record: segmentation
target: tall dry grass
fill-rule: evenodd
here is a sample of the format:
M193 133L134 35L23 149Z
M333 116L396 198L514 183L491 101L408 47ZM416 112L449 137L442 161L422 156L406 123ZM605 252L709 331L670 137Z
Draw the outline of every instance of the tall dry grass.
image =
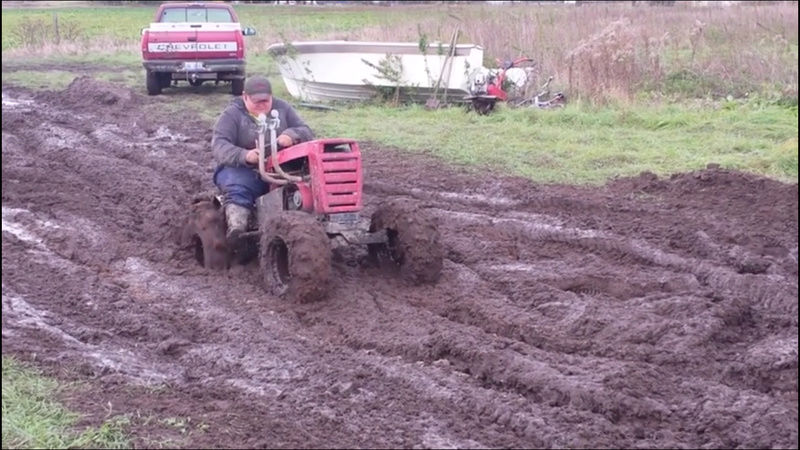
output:
M570 98L597 102L620 101L628 102L640 98L714 98L759 96L796 105L798 77L798 2L742 2L729 7L710 1L709 6L697 7L700 2L676 2L674 6L652 6L645 2L590 3L579 6L553 2L530 2L512 5L491 6L478 2L448 2L432 5L401 5L390 8L360 7L402 18L380 26L344 30L336 25L338 15L329 15L331 31L309 31L325 12L323 8L298 8L282 16L287 22L266 26L264 20L277 11L268 7L241 9L242 22L262 23L258 35L247 39L250 55L261 57L271 43L289 40L338 39L377 41L448 41L457 25L462 32L459 42L480 44L485 50L484 66L495 67L496 61L528 56L536 61L534 86L551 76L555 77L551 88L565 91ZM23 45L3 51L4 56L47 56L53 54L98 54L116 52L138 53L138 35L129 32L125 37L84 33L80 24L62 20L57 38L50 19L33 19L20 22L13 37Z
M464 33L459 41L481 44L485 50L485 66L493 67L496 59L503 60L521 56L534 58L541 81L551 75L555 77L553 87L563 89L571 96L598 102L632 100L641 95L674 98L704 98L745 97L757 94L797 105L798 63L798 2L765 2L743 3L727 6L712 2L707 6L693 6L698 2L678 2L673 6L652 6L642 1L574 5L551 3L493 6L451 7L451 12L461 20L433 17L419 26L421 30L444 41L455 26L459 26ZM368 40L416 40L419 34L417 25L399 24L394 28L360 30L353 38Z
M48 17L25 17L11 31L10 36L16 42L18 46L3 51L3 55L11 58L26 57L46 57L56 55L102 54L123 51L136 51L138 47L137 42L130 38L123 38L105 35L99 35L89 36L79 20L60 18L54 14L52 18Z

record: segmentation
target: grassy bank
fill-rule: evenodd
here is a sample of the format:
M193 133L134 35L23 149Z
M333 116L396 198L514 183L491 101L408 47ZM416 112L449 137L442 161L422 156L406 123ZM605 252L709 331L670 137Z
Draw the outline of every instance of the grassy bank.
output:
M479 167L490 166L500 171L542 182L598 184L617 176L632 176L646 170L662 175L701 169L710 163L777 178L789 182L798 182L797 110L774 105L732 101L713 107L686 105L596 107L573 105L563 110L546 111L530 109L502 110L488 116L480 116L455 108L431 112L419 107L396 109L372 107L325 113L303 112L320 132L329 136L349 136L400 148L431 153L447 161Z
M127 420L123 417L113 418L99 427L87 427L79 430L76 425L80 419L79 415L65 409L57 400L59 394L63 389L54 380L41 376L39 372L24 365L12 358L3 356L2 361L2 448L130 448L130 444L123 429Z

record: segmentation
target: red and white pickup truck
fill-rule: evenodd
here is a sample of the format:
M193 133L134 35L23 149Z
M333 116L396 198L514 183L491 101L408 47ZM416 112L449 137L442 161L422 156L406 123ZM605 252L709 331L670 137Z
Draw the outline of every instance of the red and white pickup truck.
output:
M142 31L141 47L148 95L158 95L165 88L182 80L196 87L206 81L230 81L232 94L241 95L245 79L245 50L243 36L255 35L255 30L249 27L242 28L232 7L222 3L164 3L157 9L154 22Z

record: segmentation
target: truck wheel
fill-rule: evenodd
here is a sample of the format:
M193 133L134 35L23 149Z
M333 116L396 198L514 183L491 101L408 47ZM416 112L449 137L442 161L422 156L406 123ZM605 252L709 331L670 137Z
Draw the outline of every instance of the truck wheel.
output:
M229 265L229 254L226 241L226 233L224 216L221 208L211 200L198 200L191 205L190 212L187 222L182 231L181 240L183 244L192 248L197 262L203 267L216 270L227 269Z
M373 214L370 226L370 232L385 230L388 238L386 243L369 245L370 255L380 263L387 262L400 272L401 276L412 283L436 282L441 274L443 262L443 249L437 224L435 218L413 201L406 199L394 199L384 203Z
M331 253L329 239L322 226L315 217L307 213L298 211L283 211L267 218L261 225L261 236L259 254L260 265L266 289L276 295L298 302L314 302L322 299L327 293L331 269L330 265Z
M171 85L172 81L171 74L169 73L159 73L159 83L161 88L167 88Z
M157 72L147 71L146 74L146 84L148 95L159 95L161 92L162 86Z
M244 90L244 87L245 79L235 79L231 80L231 94L237 96L242 94Z

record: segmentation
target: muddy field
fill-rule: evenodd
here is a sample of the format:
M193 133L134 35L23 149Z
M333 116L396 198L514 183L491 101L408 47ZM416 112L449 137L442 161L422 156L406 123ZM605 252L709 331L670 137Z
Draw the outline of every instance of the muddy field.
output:
M416 199L438 220L446 259L437 284L413 286L369 263L361 248L335 254L331 292L326 302L291 305L262 291L258 263L207 273L178 239L192 194L211 188L210 124L186 114L147 114L146 105L163 100L85 78L63 91L35 93L4 87L2 114L2 349L65 379L86 381L85 392L66 400L94 425L116 415L127 414L137 447L167 443L183 447L307 447L506 448L541 447L798 448L798 186L717 168L663 178L650 174L615 180L599 188L537 185L525 180L444 167L436 160L364 143L366 218L382 200L401 196Z

